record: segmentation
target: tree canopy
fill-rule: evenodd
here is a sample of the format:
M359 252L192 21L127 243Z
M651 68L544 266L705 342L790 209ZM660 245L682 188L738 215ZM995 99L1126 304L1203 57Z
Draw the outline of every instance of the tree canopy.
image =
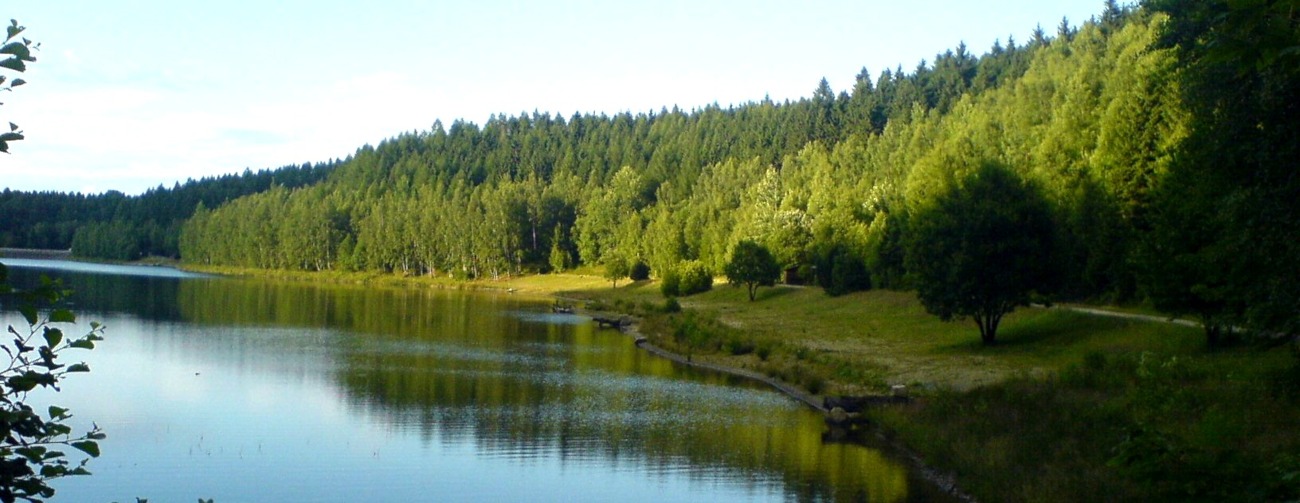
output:
M919 297L926 310L946 321L969 317L975 320L984 344L994 343L1001 318L1019 306L1027 305L1033 292L1042 292L1053 285L1053 227L1049 205L1035 187L1022 181L1008 167L986 160L973 170L951 181L934 198L917 209L912 219L906 261Z
M748 240L737 243L731 257L724 270L729 281L733 286L746 285L748 297L751 302L755 300L757 289L761 286L773 286L780 277L782 270L777 260L768 249L757 243Z

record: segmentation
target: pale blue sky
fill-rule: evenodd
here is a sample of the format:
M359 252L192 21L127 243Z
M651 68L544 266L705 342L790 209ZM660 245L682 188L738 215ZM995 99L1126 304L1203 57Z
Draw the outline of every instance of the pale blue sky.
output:
M0 119L20 124L29 139L11 145L12 155L0 155L0 188L95 192L113 189L132 193L190 178L345 157L361 145L460 118L481 124L493 113L548 112L648 112L675 105L687 110L716 102L724 106L770 97L778 101L808 96L824 76L836 92L850 88L863 65L874 74L900 65L907 71L964 41L976 55L1011 34L1022 43L1038 23L1051 34L1063 16L1076 25L1101 12L1103 0L901 1L673 1L651 2L582 1L547 2L370 0L365 2L272 0L203 2L176 0L82 1L20 0L8 2L2 15L28 27L26 36L42 44L37 61L23 78L31 83L3 97Z

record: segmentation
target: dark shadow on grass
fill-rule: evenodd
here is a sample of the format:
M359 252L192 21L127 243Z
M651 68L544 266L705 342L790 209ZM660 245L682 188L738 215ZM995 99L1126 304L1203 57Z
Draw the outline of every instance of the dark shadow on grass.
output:
M971 338L938 348L938 353L951 354L998 354L1039 352L1044 353L1055 353L1082 344L1084 340L1098 333L1110 330L1130 322L1126 320L1105 318L1078 313L1061 311L1028 312L1012 321L1005 322L998 332L996 342L990 345L982 344L977 327L973 321L965 320L958 322L969 326Z
M796 288L779 285L772 287L763 287L758 290L755 297L755 302L759 302L780 297L791 294L797 290Z

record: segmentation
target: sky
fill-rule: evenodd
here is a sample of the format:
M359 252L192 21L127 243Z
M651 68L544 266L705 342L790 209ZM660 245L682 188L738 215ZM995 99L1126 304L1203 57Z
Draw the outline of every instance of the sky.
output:
M1036 25L1053 34L1063 17L1075 25L1101 13L1104 0L714 1L448 1L382 0L354 1L10 0L2 13L28 29L22 35L42 45L22 78L29 83L1 96L0 120L18 123L26 137L0 156L0 189L96 193L112 190L133 194L195 178L344 158L364 145L460 119L483 125L492 114L551 113L646 113L676 106L686 111L716 103L724 107L769 98L779 102L809 96L824 77L835 91L849 90L864 66L875 76L888 67L913 71L917 64L964 42L973 54L984 54L996 40L1025 42Z

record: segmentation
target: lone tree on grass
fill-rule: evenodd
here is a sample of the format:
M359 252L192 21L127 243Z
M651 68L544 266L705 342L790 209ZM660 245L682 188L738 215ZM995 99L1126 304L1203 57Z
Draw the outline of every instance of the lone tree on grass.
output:
M749 300L754 302L758 286L773 286L781 273L781 269L772 253L764 247L752 241L746 240L737 244L733 252L731 260L725 267L724 272L733 286L738 286L743 284L747 286Z
M918 297L928 312L947 322L970 317L978 324L984 344L994 344L1000 320L1017 307L1028 304L1033 293L1049 290L1055 278L1052 262L1053 229L1049 205L1035 187L1024 182L1006 167L992 162L986 162L967 175L952 182L934 198L915 212L905 262L917 289Z
M611 281L613 289L617 287L617 282L621 279L629 276L630 270L628 262L621 257L611 257L604 263L604 278Z

